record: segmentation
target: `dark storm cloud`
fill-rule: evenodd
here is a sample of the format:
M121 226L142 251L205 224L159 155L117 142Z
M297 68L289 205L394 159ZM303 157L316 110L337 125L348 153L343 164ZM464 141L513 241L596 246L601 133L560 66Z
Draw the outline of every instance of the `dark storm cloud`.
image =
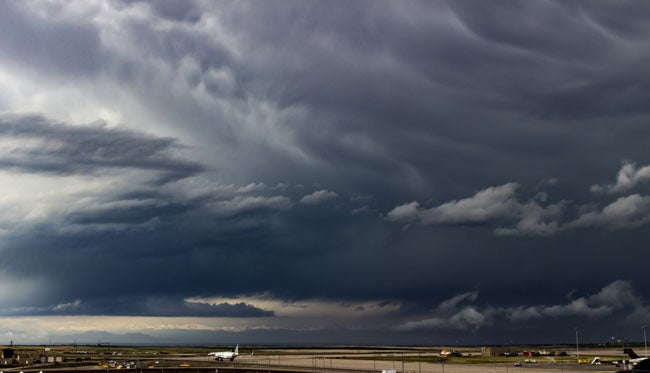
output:
M431 331L462 330L478 333L480 329L500 330L506 332L506 336L498 340L502 343L511 337L521 338L511 328L521 327L534 322L543 340L554 334L561 334L568 323L578 320L594 322L610 319L614 326L611 330L640 322L648 315L649 310L630 282L617 280L586 296L578 297L570 296L560 304L513 305L506 307L495 307L480 303L480 290L457 295L441 303L434 309L430 311L428 317L415 321L410 321L397 327L400 330L427 330Z
M31 4L40 11L35 13L29 4L4 3L0 5L0 51L0 61L26 68L32 73L43 71L70 76L86 76L99 72L102 63L109 57L102 52L100 47L101 43L99 30L91 24L70 18L62 4Z
M162 1L149 1L148 3L155 11L155 12L163 17L171 20L195 23L201 19L201 10L190 1L185 1L181 2L170 0L164 0Z
M187 211L189 207L181 204L160 203L156 201L150 201L149 204L142 204L130 206L117 206L113 205L105 206L92 210L80 211L74 212L68 215L67 220L70 224L108 224L112 223L119 224L134 224L143 223L154 217L179 215Z
M639 76L646 57L643 40L626 30L645 27L636 15L628 22L618 22L601 9L609 7L591 3L507 4L489 7L479 2L381 4L357 1L342 13L323 4L297 2L280 8L267 4L221 4L215 12L209 5L127 2L122 10L137 6L150 7L152 19L184 20L188 15L201 11L220 20L223 32L210 34L173 24L163 30L153 29L145 18L125 18L122 23L125 38L137 39L138 53L148 56L145 60L131 59L126 55L117 55L111 71L129 76L123 83L138 82L143 95L154 95L160 110L183 112L187 127L218 133L225 150L237 143L253 155L249 159L238 159L237 173L247 170L264 178L299 179L340 177L342 186L386 195L396 204L390 188L429 197L433 194L452 198L450 191L461 188L465 193L509 181L534 182L545 178L565 176L571 172L557 169L544 155L551 153L566 159L571 167L583 166L571 153L585 151L584 158L601 156L602 145L618 152L598 137L547 119L550 112L582 111L581 115L614 116L621 112L611 100L620 100L622 105L645 101L648 90L626 78L618 85L619 75ZM161 72L157 64L146 65L149 59L169 64L192 87L201 87L216 98L237 104L265 99L283 109L304 108L309 116L283 123L293 134L294 145L321 163L318 174L304 165L279 169L273 165L288 163L276 150L253 142L248 148L230 118L220 118L220 125L205 125L211 120L189 100L164 95L155 74ZM178 67L185 61L196 61L200 69L190 72ZM231 85L213 81L215 72L229 74ZM624 18L627 11L610 4ZM461 172L469 163L476 172ZM236 48L228 46L227 39L236 40ZM627 154L629 159L641 159L638 154ZM630 142L623 133L617 141ZM573 145L580 141L583 149L575 150ZM385 174L396 175L387 181ZM624 154L616 154L616 163ZM639 14L646 10L637 5Z
M641 67L647 59L645 43L637 38L626 40L611 37L591 18L591 3L501 4L493 7L477 2L383 4L357 2L342 14L322 4L302 3L273 10L258 6L232 10L223 20L241 39L240 48L250 56L240 67L249 94L271 96L283 107L303 106L313 114L308 122L295 125L295 138L305 152L329 165L334 165L344 180L368 191L386 193L377 186L396 183L390 186L410 192L450 196L451 189L469 192L508 181L535 183L543 178L571 176L569 171L559 169L545 155L568 159L567 168L582 166L581 159L602 157L603 145L620 161L620 151L595 135L585 135L583 123L557 122L557 118L597 118L636 115L646 108L633 102L643 103L649 92L638 78L644 76ZM631 139L621 132L616 141L628 143ZM395 175L389 180L378 175ZM588 178L595 170L588 168Z
M594 2L397 2L353 1L343 9L317 1L205 3L124 1L83 8L91 15L109 9L99 17L83 16L52 4L39 16L27 5L5 4L0 36L0 63L37 81L46 93L62 77L82 88L104 82L97 107L115 107L128 126L149 125L149 134L97 124L73 126L38 115L6 114L0 117L0 140L12 147L0 157L0 166L8 175L95 176L130 171L157 173L155 183L132 179L126 190L96 191L97 198L79 198L47 220L22 220L3 237L1 273L20 280L38 273L46 284L37 298L15 302L13 314L78 314L226 316L273 316L272 312L248 303L192 304L180 300L190 297L229 297L266 293L280 301L318 299L335 303L368 300L400 304L400 309L358 335L342 327L339 335L373 338L386 333L397 340L430 341L431 329L447 340L557 340L583 320L597 320L600 326L592 338L621 334L647 318L644 251L650 214L647 165L650 161L648 117L650 45L647 41L649 6L644 3ZM188 137L179 140L155 135L156 126ZM309 341L309 337L282 329L276 335ZM273 340L268 334L248 331L252 339ZM138 115L114 96L134 101ZM37 99L16 100L16 112ZM315 333L317 338L336 339L328 331ZM565 299L576 288L580 294Z
M111 129L100 123L83 126L74 126L53 122L42 116L34 115L2 115L0 119L0 138L13 142L14 150L0 158L0 167L25 172L64 174L86 174L113 168L126 168L158 171L166 178L171 180L184 178L203 171L203 167L194 162L184 160L174 155L173 151L179 147L177 140L170 138L158 138L126 130ZM30 145L29 140L37 141L36 145Z

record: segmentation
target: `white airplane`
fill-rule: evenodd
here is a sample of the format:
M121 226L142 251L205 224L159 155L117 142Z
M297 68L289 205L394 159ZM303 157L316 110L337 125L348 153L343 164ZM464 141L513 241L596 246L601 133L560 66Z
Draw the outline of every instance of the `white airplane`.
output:
M213 356L215 360L220 361L224 361L222 360L228 359L232 362L238 355L239 357L238 348L238 343L234 350L229 351L217 352L212 352L208 353L208 356Z

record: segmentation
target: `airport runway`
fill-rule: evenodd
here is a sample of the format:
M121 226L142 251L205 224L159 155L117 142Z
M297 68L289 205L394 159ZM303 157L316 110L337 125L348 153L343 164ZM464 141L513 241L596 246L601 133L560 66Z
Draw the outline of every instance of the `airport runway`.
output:
M293 370L297 368L305 372L321 373L347 371L381 372L383 370L395 370L399 373L543 373L614 373L618 368L612 365L587 365L552 363L525 364L519 368L511 364L502 363L494 364L451 364L415 362L359 360L355 359L338 357L294 355L279 355L277 356L239 357L234 364L230 362L216 363L216 366L231 367L248 367L259 370Z

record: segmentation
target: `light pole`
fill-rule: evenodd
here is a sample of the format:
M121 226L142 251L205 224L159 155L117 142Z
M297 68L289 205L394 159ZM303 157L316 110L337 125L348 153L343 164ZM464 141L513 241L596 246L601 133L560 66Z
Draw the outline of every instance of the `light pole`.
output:
M647 345L646 332L647 326L645 325L642 326L643 331L644 341L644 350L645 356L647 359L648 355L647 350Z
M579 328L577 327L575 327L576 345L576 352L578 364L580 362L579 347L579 334L578 332Z

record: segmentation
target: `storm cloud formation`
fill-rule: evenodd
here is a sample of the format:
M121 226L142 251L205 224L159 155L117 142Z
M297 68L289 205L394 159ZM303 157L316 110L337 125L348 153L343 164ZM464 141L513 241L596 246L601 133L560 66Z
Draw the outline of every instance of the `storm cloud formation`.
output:
M607 342L613 334L634 341L650 315L645 277L650 218L649 79L646 72L650 57L650 5L640 2L352 1L342 8L326 2L90 1L55 3L36 1L0 3L0 223L0 334L19 342L104 338L139 343L440 343L523 343L572 341L575 325L585 341Z

